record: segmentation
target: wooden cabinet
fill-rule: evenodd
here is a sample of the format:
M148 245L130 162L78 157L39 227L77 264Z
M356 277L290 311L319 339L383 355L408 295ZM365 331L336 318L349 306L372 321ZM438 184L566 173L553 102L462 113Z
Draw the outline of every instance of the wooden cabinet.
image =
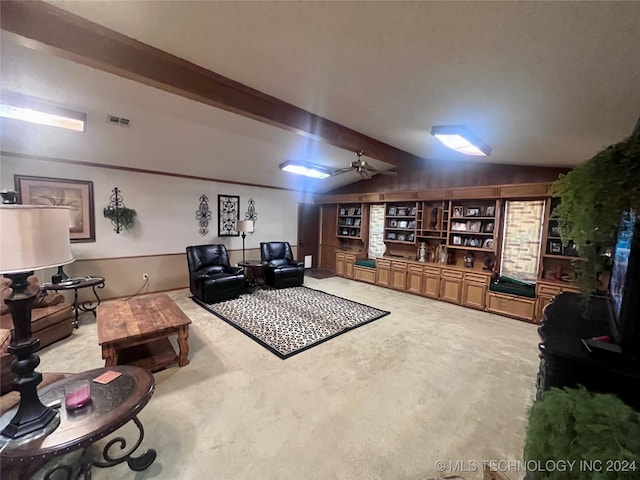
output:
M539 281L536 285L536 293L537 297L536 302L534 320L536 323L540 323L543 319L543 312L545 307L559 294L565 292L570 292L579 293L579 289L576 287L565 282Z
M421 286L422 282L423 269L422 265L413 264L409 264L407 271L406 288L407 292L417 294L421 294L422 292Z
M578 254L571 241L567 246L563 246L560 236L558 222L552 218L553 211L559 204L559 199L553 198L547 200L545 211L539 268L538 280L543 281L555 282L559 285L565 285L571 288L575 275L575 269L572 262L579 261L585 261Z
M354 278L354 271L355 263L358 259L359 255L354 253L346 252L336 252L336 275L347 278L352 279Z
M487 311L532 322L534 318L534 313L536 300L531 298L489 291L487 295Z
M417 234L418 240L436 240L445 241L447 236L449 217L449 202L447 201L429 202L422 202L422 216L417 221Z
M485 301L490 275L484 274L465 272L462 295L462 304L465 306L482 310L485 310Z
M460 249L484 252L496 252L499 226L498 221L499 217L500 200L466 200L464 201L451 201L449 207L450 216L448 226L447 248Z
M438 299L440 298L440 270L441 269L429 266L424 266L423 270L421 288L421 294L427 297Z
M416 240L417 223L417 219L422 216L420 208L422 204L421 202L396 202L392 203L386 203L385 208L384 241L387 242L405 244L415 244Z
M391 261L391 288L403 291L406 291L407 287L407 262L399 261Z
M363 240L366 229L366 217L365 212L361 203L355 203L351 204L337 204L337 237L344 238Z
M382 286L387 287L391 287L391 261L378 258L376 261L376 284Z
M460 304L463 280L462 282L463 273L458 271L443 269L441 270L440 287L440 299L446 301L453 303Z
M356 280L372 284L376 284L376 269L369 267L364 267L356 265L354 268L354 280Z

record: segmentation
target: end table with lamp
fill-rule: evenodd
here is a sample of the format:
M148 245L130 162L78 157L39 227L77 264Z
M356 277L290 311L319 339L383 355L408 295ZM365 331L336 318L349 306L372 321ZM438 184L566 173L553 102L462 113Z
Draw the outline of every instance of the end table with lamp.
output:
M58 412L42 403L37 392L37 386L42 380L42 375L34 370L40 363L39 357L34 353L40 345L40 340L32 336L31 323L31 313L35 295L28 290L27 278L33 271L67 264L74 260L70 249L69 226L69 207L25 205L1 205L0 211L0 273L11 280L12 293L5 301L11 313L14 331L8 351L16 357L10 366L16 377L12 382L13 389L20 393L20 402L11 420L3 424L0 437L4 449L27 442L33 441L51 433L60 425L60 416Z

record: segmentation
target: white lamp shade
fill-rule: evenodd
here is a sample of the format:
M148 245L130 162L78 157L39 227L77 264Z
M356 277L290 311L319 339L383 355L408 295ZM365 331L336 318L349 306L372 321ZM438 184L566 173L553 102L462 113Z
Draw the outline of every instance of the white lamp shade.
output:
M25 205L0 206L0 273L4 274L24 272L60 266L70 263L74 260L70 248L69 226L70 222L70 208L65 207Z
M251 220L244 220L240 221L237 221L237 231L240 232L250 233L254 232L254 222Z

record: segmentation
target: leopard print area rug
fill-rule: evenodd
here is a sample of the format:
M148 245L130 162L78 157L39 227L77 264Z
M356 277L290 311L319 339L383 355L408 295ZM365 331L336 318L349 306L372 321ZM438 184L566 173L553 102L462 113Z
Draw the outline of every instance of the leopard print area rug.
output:
M389 314L390 312L371 307L307 287L302 286L282 289L260 289L248 294L243 294L239 298L208 305L193 297L194 301L220 318L249 336L281 358L285 359L348 331Z

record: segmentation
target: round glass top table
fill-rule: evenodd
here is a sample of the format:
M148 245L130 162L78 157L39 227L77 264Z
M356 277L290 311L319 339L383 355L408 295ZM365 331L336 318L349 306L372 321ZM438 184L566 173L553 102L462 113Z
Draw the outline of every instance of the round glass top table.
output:
M47 291L57 291L74 290L74 301L73 305L74 311L74 326L78 329L78 323L79 311L92 312L95 316L97 307L101 301L96 291L96 288L101 289L105 287L105 278L97 276L88 276L84 277L71 277L66 280L59 283L46 283L41 286L41 289ZM78 303L78 289L91 287L96 300L94 301L86 301L82 303Z
M155 384L154 377L145 369L125 365L96 369L72 375L38 390L38 394L43 404L48 405L60 403L59 411L60 425L49 434L21 444L8 442L6 437L0 436L0 456L3 466L3 480L6 467L19 478L27 478L53 458L87 447L115 431L130 421L134 422L138 429L140 436L133 446L124 453L114 457L110 453L111 448L116 443L120 453L126 449L126 440L120 436L108 442L102 453L102 458L90 458L91 464L100 467L108 467L127 461L132 470L144 470L155 460L156 452L152 449L135 458L132 455L144 438L144 431L137 415L146 405L154 392ZM83 407L68 411L65 407L65 385L78 380L90 380L91 401ZM108 371L121 373L118 377L105 384L98 383L92 380ZM4 428L17 412L17 406L0 416L0 428Z

